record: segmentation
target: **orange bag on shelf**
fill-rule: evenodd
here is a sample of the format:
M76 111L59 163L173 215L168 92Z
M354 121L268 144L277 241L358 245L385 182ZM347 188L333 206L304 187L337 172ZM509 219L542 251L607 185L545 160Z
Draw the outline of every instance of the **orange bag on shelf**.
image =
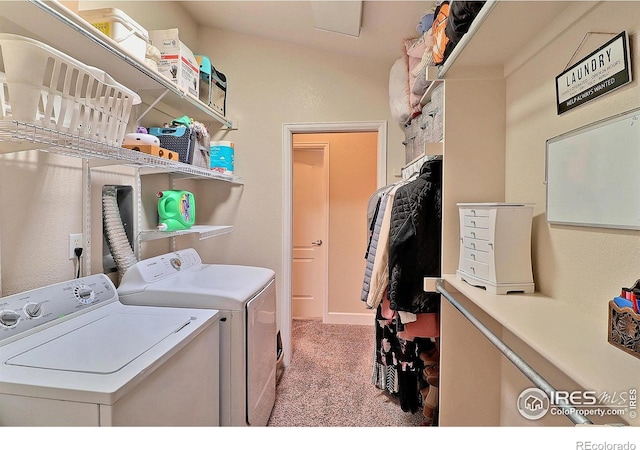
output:
M450 5L448 1L444 1L439 5L437 6L434 15L434 20L432 26L432 32L434 44L433 47L433 57L435 65L442 65L451 51L455 44L451 43L445 31L448 22Z

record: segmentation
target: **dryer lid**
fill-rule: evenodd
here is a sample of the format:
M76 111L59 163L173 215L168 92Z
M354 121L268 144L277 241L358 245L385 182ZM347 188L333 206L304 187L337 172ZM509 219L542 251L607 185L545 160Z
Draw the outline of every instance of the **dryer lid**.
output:
M115 313L107 315L19 354L5 361L8 365L73 372L99 374L109 374L117 372L166 338L182 328L191 321L191 316L181 314L176 316L127 313Z
M212 308L222 310L244 310L246 304L258 295L275 278L275 272L270 269L250 266L206 264L201 264L196 266L177 271L169 276L158 277L155 281L148 282L143 279L145 274L137 273L141 266L135 265L128 269L117 291L121 302L130 305L165 306L195 308Z

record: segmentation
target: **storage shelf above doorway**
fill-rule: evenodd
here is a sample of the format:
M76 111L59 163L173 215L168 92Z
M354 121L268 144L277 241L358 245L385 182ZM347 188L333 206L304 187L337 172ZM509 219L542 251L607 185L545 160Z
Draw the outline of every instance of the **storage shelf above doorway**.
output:
M527 2L502 0L488 0L472 23L469 30L458 43L443 65L438 67L437 77L443 79L453 75L464 69L467 77L470 69L481 69L489 67L501 67L505 77L512 73L556 36L545 29L553 23L553 31L566 30L578 18L588 10L596 6L599 2L546 1ZM526 20L513 20L518 17L526 17Z

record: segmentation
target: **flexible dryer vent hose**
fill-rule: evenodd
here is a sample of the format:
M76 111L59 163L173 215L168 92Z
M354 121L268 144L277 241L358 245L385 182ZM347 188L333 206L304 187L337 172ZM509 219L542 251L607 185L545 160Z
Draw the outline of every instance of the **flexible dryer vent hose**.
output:
M120 280L128 269L138 261L137 260L127 237L121 217L117 201L117 192L115 187L111 186L104 187L102 199L103 223L107 244L113 256Z

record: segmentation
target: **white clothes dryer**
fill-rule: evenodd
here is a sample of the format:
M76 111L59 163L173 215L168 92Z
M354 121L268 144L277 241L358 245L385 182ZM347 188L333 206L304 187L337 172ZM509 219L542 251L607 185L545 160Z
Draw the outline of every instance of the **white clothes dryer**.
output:
M219 426L219 386L208 381L218 378L219 313L215 310L164 308L148 308L122 305L118 300L116 289L110 279L101 273L0 298L0 426Z
M276 308L275 273L270 269L259 267L234 265L204 264L195 249L189 248L140 261L127 269L118 288L121 303L132 305L219 309L221 314L220 365L220 421L222 426L266 426L275 401L276 381Z

